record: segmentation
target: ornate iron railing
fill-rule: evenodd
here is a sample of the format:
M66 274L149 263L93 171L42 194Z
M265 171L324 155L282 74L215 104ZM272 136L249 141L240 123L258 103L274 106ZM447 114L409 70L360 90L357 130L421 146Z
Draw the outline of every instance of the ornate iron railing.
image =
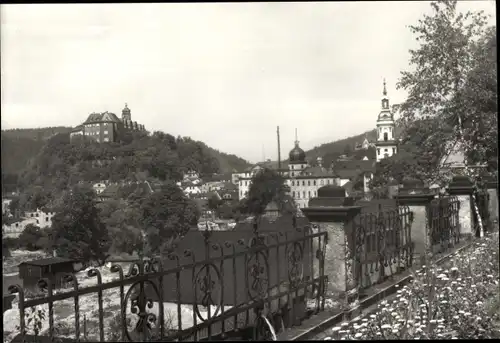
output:
M440 253L452 248L460 242L460 236L459 215L460 201L455 197L440 197L432 200L430 206L430 213L429 218L430 222L429 229L429 236L432 252L440 252Z
M42 296L28 299L21 285L10 286L10 292L18 294L20 340L25 341L34 323L30 312L45 307L48 311L46 328L41 329L41 335L49 336L52 341L65 336L75 340L110 341L192 341L246 336L255 340L264 339L271 334L270 324L277 333L282 328L296 325L309 314L318 312L324 308L326 277L324 273L324 258L327 233L311 229L293 227L287 232L270 232L260 234L255 223L253 232L196 231L181 240L176 250L163 258L146 260L132 264L127 274L119 264L112 265L109 271L115 275L115 280L103 281L104 274L98 269L88 270L87 275L67 274L67 281L71 283L72 289L55 290L51 280L43 279L38 283L43 292ZM64 311L71 320L66 326L68 332L62 334L57 324L62 320ZM91 297L92 308L83 311L82 297ZM82 282L89 278L96 280L94 285L82 287ZM230 241L224 240L229 237L245 237L249 239L242 238Z
M355 267L355 275L360 289L365 289L375 284L383 282L388 278L412 266L413 260L413 249L414 245L411 240L411 227L413 220L413 214L407 206L402 206L398 209L383 211L376 213L365 213L358 216L355 220L354 232L355 250L354 255Z

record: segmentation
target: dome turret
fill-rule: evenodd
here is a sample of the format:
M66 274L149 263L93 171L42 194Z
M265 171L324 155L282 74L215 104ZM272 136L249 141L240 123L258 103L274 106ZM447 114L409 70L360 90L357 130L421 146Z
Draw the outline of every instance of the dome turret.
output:
M289 156L289 163L296 163L305 164L306 162L306 155L304 151L299 146L299 142L297 136L297 131L296 129L296 134L295 147L290 151Z

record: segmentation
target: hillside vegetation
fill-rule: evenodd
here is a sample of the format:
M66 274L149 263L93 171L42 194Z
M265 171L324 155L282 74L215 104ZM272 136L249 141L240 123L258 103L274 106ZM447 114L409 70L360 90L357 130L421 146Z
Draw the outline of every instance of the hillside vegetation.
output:
M69 142L69 132L72 128L64 127L48 127L50 128L26 129L15 129L2 131L1 135L2 151L2 178L4 191L14 191L19 175L24 173L26 169L35 168L40 168L40 163L56 164L60 166L65 160L61 160L54 158L59 155L57 144L61 144L61 149L66 149ZM207 170L224 173L242 170L249 166L249 162L235 155L224 153L209 147L202 142L192 140L189 138L176 138L167 134L169 140L176 141L188 141L197 146L204 152L206 165L210 159L209 164L217 167L209 167ZM47 145L51 146L51 156L47 156L47 152L43 153L43 158L39 156L42 151ZM55 140L51 143L48 142L54 138ZM41 180L46 177L40 175ZM113 151L108 153L113 156ZM196 167L201 169L201 164ZM140 149L136 152L140 153Z
M56 134L61 133L67 133L72 129L69 127L65 127L61 126L59 127L36 128L30 129L18 129L2 130L1 135L1 147L2 157L1 161L2 165L2 174L15 174L26 167L29 160L36 156L40 151L45 141Z
M62 191L81 182L96 182L107 179L112 182L145 180L162 182L181 180L184 173L191 169L198 171L202 176L217 173L243 169L249 165L246 161L234 155L229 155L208 147L203 142L195 141L188 137L177 137L161 132L155 132L150 135L143 132L128 133L121 142L102 144L80 137L70 143L69 133L58 133L45 140L32 140L21 130L23 137L15 137L12 131L6 133L2 138L2 159L2 163L10 164L10 169L5 169L2 164L2 172L4 191L18 188L21 192L21 208L34 208L44 206L60 199ZM24 155L22 163L17 159L19 155Z

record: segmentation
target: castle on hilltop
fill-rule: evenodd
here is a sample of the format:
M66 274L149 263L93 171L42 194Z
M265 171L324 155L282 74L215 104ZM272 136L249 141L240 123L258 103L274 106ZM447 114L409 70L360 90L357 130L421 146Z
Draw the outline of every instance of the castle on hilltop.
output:
M110 112L96 113L91 113L85 121L70 132L70 140L77 136L81 136L88 137L95 140L100 143L107 142L116 142L123 133L129 131L145 131L145 127L143 125L131 120L131 112L126 103L122 113L122 119L118 118L115 114Z

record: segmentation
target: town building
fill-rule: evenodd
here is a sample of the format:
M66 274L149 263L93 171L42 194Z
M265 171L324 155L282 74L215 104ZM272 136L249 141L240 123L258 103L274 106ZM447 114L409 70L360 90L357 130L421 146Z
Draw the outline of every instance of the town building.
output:
M39 209L35 211L26 211L22 217L14 220L8 224L2 223L2 233L7 237L17 237L23 232L27 225L31 224L41 228L52 227L52 219L56 212L45 212Z
M5 215L10 214L10 204L12 201L12 199L10 198L5 197L3 198L2 199L2 215Z
M120 120L115 114L110 112L96 113L91 113L85 121L85 122L73 129L70 134L70 139L80 136L91 138L100 143L109 142L115 142L119 140L121 135L129 131L145 131L145 127L143 125L131 120L131 112L126 103L125 107L122 111L122 117Z
M305 152L300 147L296 132L295 147L290 151L289 156L288 169L274 169L285 178L287 184L290 188L290 194L299 208L306 208L310 199L317 196L317 190L324 185L335 184L339 183L338 177L329 170L323 166L322 160L319 156L314 167L307 162ZM265 168L273 168L271 161L266 162L257 164L245 172L239 175L239 198L240 200L246 197L251 184L252 177Z
M194 181L185 181L181 182L181 188L187 196L188 195L198 194L202 193L201 187L202 186L198 184L193 182Z
M377 129L376 155L376 161L378 162L384 158L397 154L397 141L395 137L395 123L394 116L389 105L389 99L387 94L385 78L384 80L383 85L383 95L381 101L381 111L378 116L376 125Z
M355 150L366 150L370 148L370 147L374 147L377 145L373 142L370 142L366 136L365 137L363 141L364 142L358 143L355 146Z
M93 190L98 194L102 193L107 187L107 182L102 181L97 183L96 183L92 185Z

